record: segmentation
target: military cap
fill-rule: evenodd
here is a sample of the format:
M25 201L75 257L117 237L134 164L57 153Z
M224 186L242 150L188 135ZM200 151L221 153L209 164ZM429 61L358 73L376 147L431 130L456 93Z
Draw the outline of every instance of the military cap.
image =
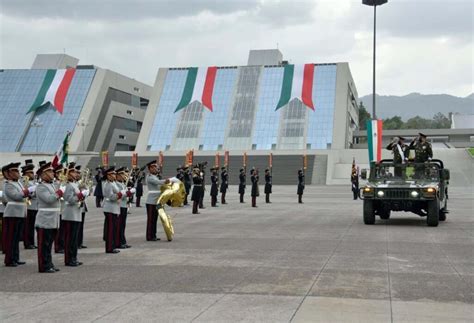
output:
M240 168L240 172L243 172L244 170L244 168Z
M26 165L21 167L21 170L24 175L27 171L32 171L34 168L35 167L34 164L26 164Z
M114 171L117 173L124 173L128 171L126 167L121 167L116 170Z
M51 164L51 162L47 162L47 164L45 161L45 163L41 165L39 169L38 169L36 173L37 173L38 177L39 176L45 171L51 169L49 170L53 170L53 168Z
M70 164L69 162L68 169L71 170L75 170L76 164L75 162L71 162Z
M75 167L76 171L80 171L81 169L81 165L78 165Z
M61 164L57 165L55 168L54 166L54 171L55 173L59 171L61 171L65 168L61 165L63 164Z
M41 160L43 161L39 161L39 167L41 167L47 163L45 160Z
M18 169L18 167L19 167L21 163L10 163L2 167L2 173L6 172L6 171L14 169Z
M110 173L115 173L115 166L112 166L108 168L109 169L104 170L104 174L106 174L106 175Z
M155 164L157 164L157 160L153 160L151 161L146 164L146 166L150 167Z
M405 140L406 140L404 137L400 136L399 139L400 140L404 141Z
M25 165L33 164L33 160L32 159L29 159L25 160Z
M267 169L266 167L265 172L269 172L270 171L268 167Z
M253 167L250 171L250 174L252 174L256 171L255 170Z
M225 170L226 168L227 167L223 166L222 165L221 170Z
M420 137L422 137L426 138L427 136L424 134L420 132L418 133Z

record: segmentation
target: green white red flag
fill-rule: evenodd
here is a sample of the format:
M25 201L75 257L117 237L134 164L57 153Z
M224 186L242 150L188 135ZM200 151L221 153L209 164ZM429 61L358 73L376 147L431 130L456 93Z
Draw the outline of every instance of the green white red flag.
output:
M382 120L367 120L367 132L368 144L369 158L369 162L378 162L381 160L382 150L382 133L383 125Z
M68 131L61 145L55 155L52 161L52 167L56 167L60 164L67 164L68 160L68 149L69 151L68 144L71 133Z
M214 67L194 68L189 68L184 88L181 99L175 111L176 112L182 109L191 103L197 101L212 112L213 108L212 99L217 71L217 67L213 66Z
M64 109L64 103L76 70L75 68L68 68L70 69L47 70L40 89L34 102L27 113L33 112L42 107L49 102L58 112L62 114Z
M314 106L312 97L314 78L314 64L301 64L299 65L285 65L280 98L275 110L277 110L289 103L293 99L295 98L301 101L306 106L314 111Z

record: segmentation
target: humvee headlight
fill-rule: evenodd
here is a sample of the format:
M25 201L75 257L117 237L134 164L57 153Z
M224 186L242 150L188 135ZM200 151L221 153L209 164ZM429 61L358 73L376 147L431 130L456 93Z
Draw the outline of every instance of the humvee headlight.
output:
M428 198L432 198L435 197L436 193L436 188L432 187L428 187L423 190L423 196Z
M366 197L373 197L374 193L374 189L371 187L364 187L363 190L363 196Z
M378 197L383 197L384 196L384 192L382 191L378 191L377 194Z
M412 191L411 194L412 197L415 198L419 196L419 193L416 191Z
M430 187L426 189L426 192L429 193L433 193L437 190L434 189L436 188Z

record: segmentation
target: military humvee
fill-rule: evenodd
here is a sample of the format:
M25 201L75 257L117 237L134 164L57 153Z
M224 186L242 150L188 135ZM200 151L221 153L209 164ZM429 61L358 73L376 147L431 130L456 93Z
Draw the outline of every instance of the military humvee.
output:
M445 221L448 211L447 207L448 189L450 174L449 170L444 168L443 161L435 159L425 163L415 163L409 162L405 164L396 164L391 160L383 160L371 167L368 179L366 170L361 173L361 178L368 180L365 186L360 189L360 198L363 199L363 218L365 224L374 224L376 215L385 220L389 219L391 215L391 211L399 211L412 212L421 216L426 216L427 226L437 226L440 221Z

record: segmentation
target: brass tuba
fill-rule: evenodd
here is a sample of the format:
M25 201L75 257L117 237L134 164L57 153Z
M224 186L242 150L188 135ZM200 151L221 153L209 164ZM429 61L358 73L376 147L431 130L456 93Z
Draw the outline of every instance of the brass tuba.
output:
M156 204L161 206L158 210L159 217L164 229L168 241L172 241L174 233L174 230L171 217L165 212L165 205L168 205L172 207L177 207L181 206L184 201L185 195L185 189L184 184L180 181L176 179L171 179L173 180L161 186L161 194Z

